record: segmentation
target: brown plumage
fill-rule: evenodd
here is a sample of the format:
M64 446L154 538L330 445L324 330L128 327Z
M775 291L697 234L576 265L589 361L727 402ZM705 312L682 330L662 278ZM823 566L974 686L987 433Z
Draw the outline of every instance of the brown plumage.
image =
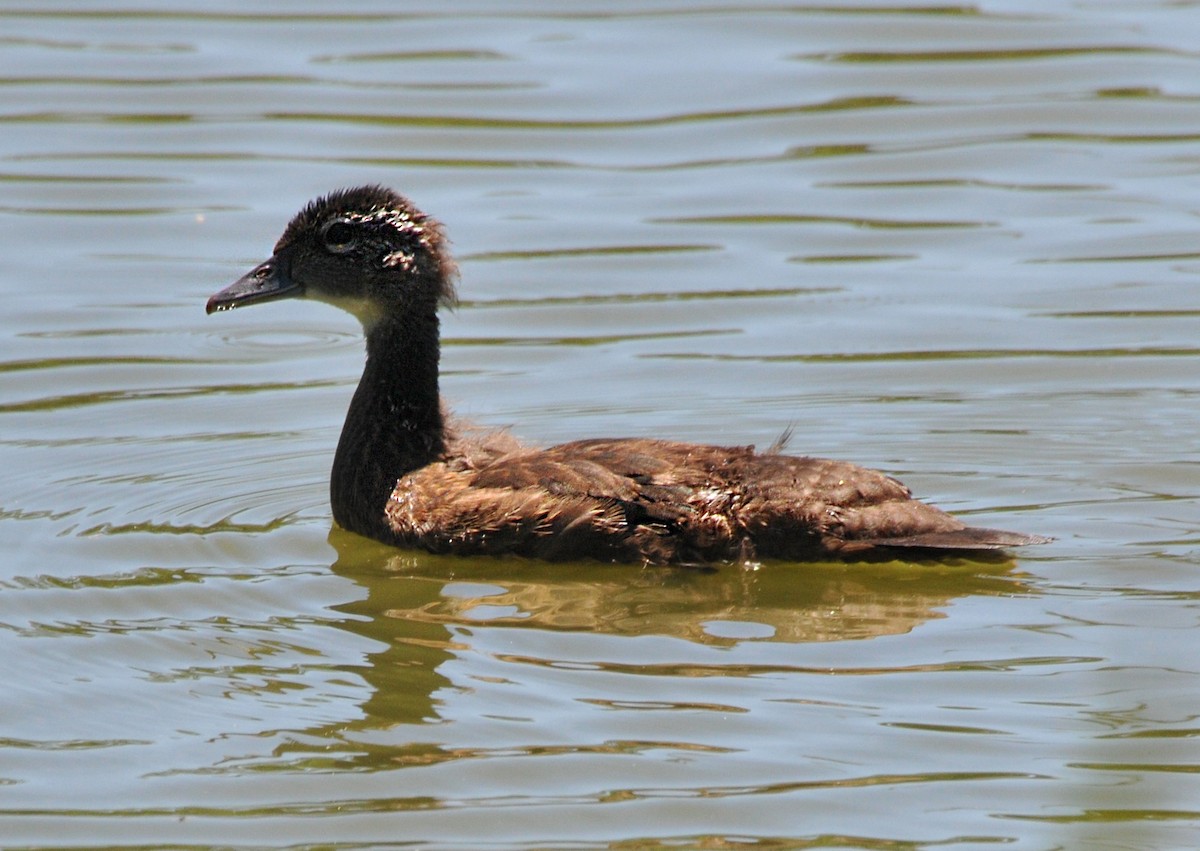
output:
M324 300L355 313L364 324L368 361L349 409L332 468L331 500L336 521L346 528L387 543L457 554L515 554L552 560L591 559L656 563L709 563L773 558L797 560L903 550L989 550L1045 542L1044 538L969 526L940 510L913 499L907 488L890 476L844 462L754 451L753 447L721 447L636 438L583 440L543 449L523 447L502 432L475 436L448 423L438 391L438 305L454 302L453 269L439 225L388 188L368 186L334 193L309 204L290 222L269 260L208 300L208 313L293 295Z

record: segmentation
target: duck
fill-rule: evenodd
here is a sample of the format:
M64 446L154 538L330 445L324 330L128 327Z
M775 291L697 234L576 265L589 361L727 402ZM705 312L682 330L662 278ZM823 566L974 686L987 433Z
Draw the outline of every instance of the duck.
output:
M527 446L503 431L486 432L455 420L444 405L439 391L440 309L455 306L458 273L441 224L396 191L377 184L336 190L309 202L289 221L269 258L207 300L207 314L289 298L309 298L347 310L362 323L366 352L364 369L348 409L330 472L330 500L334 522L344 529L392 546L465 556L511 556L550 561L592 560L665 565L757 564L766 559L797 562L966 553L1045 543L1049 538L973 526L913 496L909 489L890 475L842 461L785 454L781 447L719 446L641 437L583 439L548 447Z

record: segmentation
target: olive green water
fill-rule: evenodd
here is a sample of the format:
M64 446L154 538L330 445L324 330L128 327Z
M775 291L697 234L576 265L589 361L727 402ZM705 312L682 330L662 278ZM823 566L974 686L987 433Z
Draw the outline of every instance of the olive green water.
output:
M198 3L135 7L67 2L0 6L0 661L0 847L843 848L1190 848L1200 845L1200 240L1200 15L1193 4L1164 2L927 4L485 3ZM443 559L392 551L332 529L325 491L329 461L363 355L353 318L298 301L205 318L204 299L264 257L290 215L314 194L366 180L397 186L446 223L462 270L462 308L445 318L444 391L461 414L541 442L619 433L765 445L791 425L793 450L877 465L972 522L1056 536L1058 542L998 563L785 565L711 572Z

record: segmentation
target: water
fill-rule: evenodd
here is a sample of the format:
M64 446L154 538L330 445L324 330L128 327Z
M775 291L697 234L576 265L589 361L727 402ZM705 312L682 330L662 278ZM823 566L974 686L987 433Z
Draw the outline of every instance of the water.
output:
M1188 4L1150 2L723 6L693 1L669 4L357 4L353 13L314 3L175 6L143 10L78 3L0 9L2 228L0 578L0 846L34 847L840 847L1189 848L1200 842L1197 698L1199 345L1195 198L1200 170L1200 20ZM330 528L327 468L363 355L355 320L320 305L292 302L205 318L204 299L266 256L288 217L313 195L367 180L397 186L446 223L462 270L462 308L445 318L444 389L460 414L540 442L622 433L765 445L792 425L794 450L877 465L972 522L1057 536L1057 543L992 563L787 565L708 572L435 558L387 549Z

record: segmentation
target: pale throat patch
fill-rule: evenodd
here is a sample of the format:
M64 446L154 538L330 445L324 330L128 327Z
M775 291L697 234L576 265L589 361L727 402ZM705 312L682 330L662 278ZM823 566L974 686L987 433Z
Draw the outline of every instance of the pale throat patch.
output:
M320 298L320 300L346 311L357 317L362 325L365 333L369 333L374 326L382 319L385 313L375 301L366 297L358 296L336 296Z

